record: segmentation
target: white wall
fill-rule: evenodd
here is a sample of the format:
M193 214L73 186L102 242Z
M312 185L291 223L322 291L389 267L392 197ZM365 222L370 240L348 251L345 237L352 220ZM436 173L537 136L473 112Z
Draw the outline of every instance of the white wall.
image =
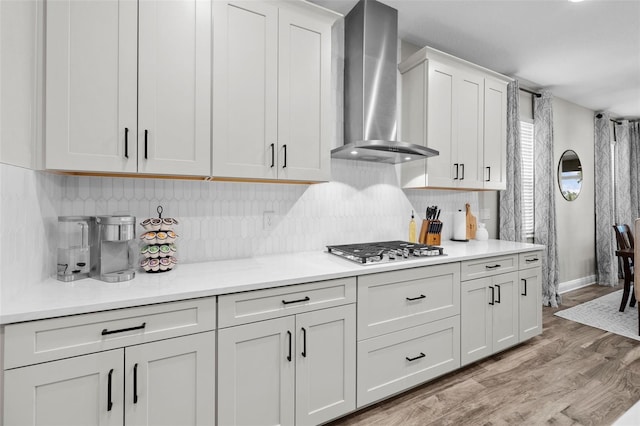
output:
M561 286L582 281L583 285L591 282L595 273L595 225L594 190L594 112L564 100L555 98L553 102L554 128L554 159L556 166L564 150L572 149L577 153L581 161L583 173L583 183L581 192L577 199L570 202L564 199L559 190L557 183L557 165L555 176L555 194L558 244L559 272Z

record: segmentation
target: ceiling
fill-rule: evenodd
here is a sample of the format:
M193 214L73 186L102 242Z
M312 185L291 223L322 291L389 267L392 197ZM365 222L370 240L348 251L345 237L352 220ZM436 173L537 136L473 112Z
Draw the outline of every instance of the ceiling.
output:
M382 2L399 11L399 38L421 47L426 45L518 79L522 86L535 90L548 89L555 96L595 111L609 111L614 118L640 119L640 0L587 0L577 3L560 0L384 0ZM355 5L356 0L309 0L329 9L345 14Z

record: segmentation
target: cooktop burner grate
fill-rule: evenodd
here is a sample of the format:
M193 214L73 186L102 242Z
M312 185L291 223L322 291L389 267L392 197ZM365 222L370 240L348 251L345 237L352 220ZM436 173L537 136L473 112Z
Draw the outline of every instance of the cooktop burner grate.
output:
M443 248L440 247L402 241L387 241L385 242L377 242L327 246L328 252L330 253L361 264L368 264L406 260L416 257L433 256L437 256L444 255Z

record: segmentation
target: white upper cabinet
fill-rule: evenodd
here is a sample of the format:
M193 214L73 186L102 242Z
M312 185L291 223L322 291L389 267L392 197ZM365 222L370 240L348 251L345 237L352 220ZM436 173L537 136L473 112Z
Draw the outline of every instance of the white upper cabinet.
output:
M506 189L506 134L507 125L506 121L507 103L507 82L490 78L486 78L484 92L485 111L484 122L484 169L483 174L484 188L500 190Z
M46 22L47 35L46 64L46 168L76 171L210 176L211 58L211 0L139 0L99 1L57 0L47 3Z
M92 2L72 0L47 1L46 14L46 98L45 136L46 152L45 165L47 169L85 171L120 172L137 172L136 140L137 126L137 2L130 0Z
M505 189L506 135L506 87L508 78L430 48L424 48L400 64L403 91L402 128L403 140L438 150L440 155L425 160L402 164L402 186L408 188L432 187L437 188L480 189Z
M335 17L317 9L294 3L240 2L214 2L213 135L213 176L218 177L317 181L328 180L330 169L330 118L331 26Z
M139 0L139 45L138 62L139 66L138 131L138 172L143 173L209 176L210 172L211 141L210 134L211 98L211 0L165 0L159 1Z
M19 1L0 1L0 140L0 162L30 168L35 167L36 140L41 137L38 125L40 107L39 90L41 86L39 75L42 65L38 51L42 46L41 20L42 2L35 0L21 0Z

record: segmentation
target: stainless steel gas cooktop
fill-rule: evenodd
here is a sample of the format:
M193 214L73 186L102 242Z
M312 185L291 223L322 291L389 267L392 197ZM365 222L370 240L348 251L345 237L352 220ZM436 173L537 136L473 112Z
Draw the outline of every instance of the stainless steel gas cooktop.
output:
M363 265L393 262L407 260L419 257L432 256L440 256L445 255L442 247L428 245L401 241L387 241L385 242L376 242L356 244L339 245L327 246L328 252L335 255Z

